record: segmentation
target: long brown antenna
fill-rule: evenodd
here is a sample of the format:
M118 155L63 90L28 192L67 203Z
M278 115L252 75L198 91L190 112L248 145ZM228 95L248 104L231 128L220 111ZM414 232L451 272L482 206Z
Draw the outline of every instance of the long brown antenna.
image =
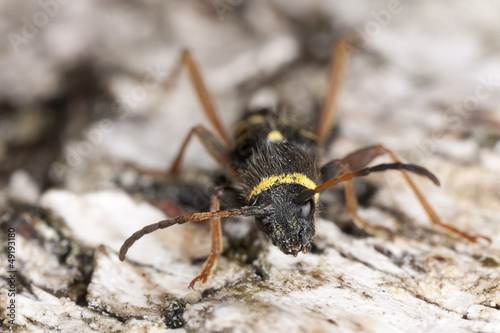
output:
M221 210L212 212L208 212L198 213L188 216L181 216L174 218L162 220L156 223L148 225L131 235L123 244L120 249L119 254L119 258L122 262L125 260L127 251L134 243L145 235L153 232L160 229L164 229L177 224L182 224L193 221L201 221L206 220L212 218L219 218L232 216L245 215L245 211L241 209L236 210L228 210L230 211Z
M435 185L439 186L440 183L436 176L428 170L423 167L414 164L394 163L390 163L388 164L381 164L371 167L366 168L350 173L345 174L339 177L331 179L313 189L309 189L302 192L293 200L297 203L305 202L311 198L316 194L339 183L355 178L369 175L374 172L381 172L389 170L405 170L429 178Z

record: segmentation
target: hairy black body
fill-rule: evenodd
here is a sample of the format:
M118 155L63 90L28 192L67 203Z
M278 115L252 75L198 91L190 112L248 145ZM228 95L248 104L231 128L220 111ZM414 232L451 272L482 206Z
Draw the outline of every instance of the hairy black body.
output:
M314 224L314 215L317 202L317 196L306 201L298 203L294 202L294 198L305 189L313 189L320 183L321 177L318 165L318 145L315 135L292 118L282 117L268 109L247 113L236 126L235 135L235 147L231 154L237 171L241 178L240 186L244 200L249 207L260 207L263 213L256 216L256 222L259 228L269 236L274 245L278 246L284 253L296 255L300 251L307 251L315 231Z

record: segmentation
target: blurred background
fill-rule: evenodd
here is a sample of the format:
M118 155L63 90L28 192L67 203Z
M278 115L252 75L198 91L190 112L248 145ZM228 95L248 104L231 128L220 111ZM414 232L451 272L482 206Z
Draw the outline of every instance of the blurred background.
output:
M113 165L131 162L150 168L165 168L190 127L207 122L184 74L174 82L169 82L182 49L190 48L200 67L226 126L230 128L253 99L265 103L281 103L308 122L312 120L324 96L328 63L333 43L342 38L353 45L339 102L340 141L329 156L337 156L360 146L380 142L420 164L432 154L452 155L463 163L472 163L477 160L480 147L499 153L499 42L495 0L472 4L466 1L421 3L414 1L311 1L246 1L238 0L142 2L102 1L71 2L48 0L35 2L5 2L1 4L3 38L0 47L0 183L5 187L16 173L18 181L29 181L39 191L55 186L66 186L78 191L112 186ZM190 153L186 167L210 163L198 145Z

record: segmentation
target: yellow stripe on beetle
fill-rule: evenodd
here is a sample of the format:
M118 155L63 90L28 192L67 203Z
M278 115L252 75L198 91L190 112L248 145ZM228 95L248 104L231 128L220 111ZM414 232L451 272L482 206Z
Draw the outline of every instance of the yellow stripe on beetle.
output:
M284 139L282 133L277 130L272 130L274 131L269 132L267 136L267 140L270 142L278 142L283 140Z
M274 176L264 177L258 185L254 187L250 195L250 198L258 195L264 191L276 185L281 184L298 184L303 186L309 189L313 189L317 187L317 184L304 174L300 173L292 173L288 174L283 174ZM319 193L313 195L316 203L319 197Z
M267 118L265 116L258 114L256 114L242 120L236 124L234 132L237 135L246 128L256 125L261 124L263 124L267 122Z
M314 141L317 141L318 139L317 135L314 133L310 131L303 129L301 129L300 132L301 135Z

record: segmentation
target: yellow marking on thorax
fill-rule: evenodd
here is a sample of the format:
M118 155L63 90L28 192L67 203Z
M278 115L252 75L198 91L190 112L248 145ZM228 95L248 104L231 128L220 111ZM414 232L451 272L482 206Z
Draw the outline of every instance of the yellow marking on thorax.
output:
M271 142L276 142L281 141L284 139L282 134L278 130L274 130L270 132L269 132L267 136L267 140Z
M250 131L243 133L240 135L236 136L235 143L236 146L240 145L242 142L251 137L255 134L254 133Z
M300 132L301 135L310 139L314 141L317 141L318 138L316 134L312 132L305 129L301 129Z
M289 174L283 174L274 176L264 177L258 185L254 187L250 195L250 198L256 196L275 185L282 184L298 184L303 186L309 189L313 189L317 187L317 184L305 175L301 173L293 173ZM313 196L317 203L319 197L319 193L318 193Z
M265 116L258 114L249 117L241 121L236 124L234 133L237 135L246 128L250 126L265 123L267 120Z
M307 129L303 128L302 127L300 123L294 119L286 118L281 118L278 120L278 124L284 126L292 126L298 129L300 134L301 135L314 141L317 141L317 135Z

